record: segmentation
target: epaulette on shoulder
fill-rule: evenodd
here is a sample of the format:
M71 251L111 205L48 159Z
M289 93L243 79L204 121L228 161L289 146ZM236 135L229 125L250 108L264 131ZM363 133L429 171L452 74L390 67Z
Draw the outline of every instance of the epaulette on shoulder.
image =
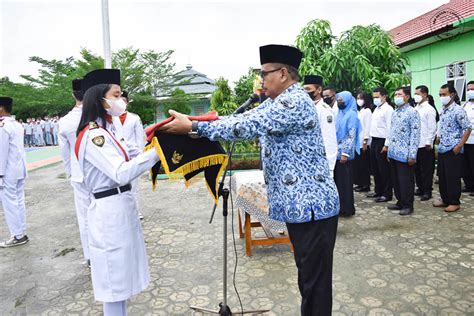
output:
M99 127L99 125L95 122L93 121L89 123L89 130L96 129L100 128Z

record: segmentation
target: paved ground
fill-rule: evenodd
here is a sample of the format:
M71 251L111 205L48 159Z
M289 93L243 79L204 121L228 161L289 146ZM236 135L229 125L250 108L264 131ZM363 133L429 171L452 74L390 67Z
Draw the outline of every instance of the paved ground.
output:
M463 210L453 215L431 207L429 202L417 202L414 216L402 217L360 195L356 195L357 215L353 218L340 220L335 255L334 280L334 315L474 315L474 206L472 197L463 194ZM26 198L28 215L30 243L22 248L0 250L0 315L101 315L101 305L93 300L89 273L82 263L81 253L71 190L59 164L31 172L26 184ZM146 218L143 223L151 268L152 282L148 290L133 298L129 305L129 315L191 315L188 305L213 307L222 300L221 285L221 216L211 226L208 222L212 201L203 185L195 184L188 189L178 181L160 181L157 192L150 192L150 184L144 177L141 182L141 206ZM248 309L265 308L271 309L270 315L299 315L299 296L296 284L296 271L289 247L284 245L255 249L251 258L244 257L244 240L236 239L238 266L236 280L244 307ZM234 311L239 310L235 292L230 290L230 305ZM8 236L3 219L0 223L0 236ZM235 257L231 251L231 266Z

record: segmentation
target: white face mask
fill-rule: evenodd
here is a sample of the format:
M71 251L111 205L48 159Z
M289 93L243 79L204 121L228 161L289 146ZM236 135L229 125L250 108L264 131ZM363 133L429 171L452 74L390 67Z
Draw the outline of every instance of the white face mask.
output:
M358 106L362 107L364 104L364 100L362 99L357 99L357 102Z
M402 98L404 97L395 97L394 100L395 105L399 107L404 105L405 103L404 99Z
M374 98L374 105L378 107L379 106L382 104L382 99L380 98Z
M451 97L449 96L442 96L444 97L440 97L440 102L445 106L451 101Z
M125 111L126 109L126 105L125 101L121 98L113 100L111 100L104 98L104 99L110 107L111 108L106 109L107 113L112 116L118 116L122 115Z
M474 99L474 90L470 90L466 92L466 98L469 100Z
M417 104L421 103L422 100L422 96L418 95L414 95L413 100L414 98L414 100Z

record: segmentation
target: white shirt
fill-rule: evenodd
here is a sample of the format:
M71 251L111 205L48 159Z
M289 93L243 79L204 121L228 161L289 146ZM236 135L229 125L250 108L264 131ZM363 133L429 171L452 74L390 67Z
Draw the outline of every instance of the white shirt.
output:
M392 115L394 111L392 107L388 103L384 103L378 107L377 106L372 114L372 118L370 132L370 136L373 137L385 139L385 146L388 146L388 140L390 133L391 125L391 121Z
M330 171L333 176L333 172L337 158L337 153L338 149L337 145L336 126L336 118L331 107L325 103L321 98L315 105L319 120L321 128L322 136Z
M360 121L362 126L362 130L360 133L360 139L361 149L364 141L365 140L367 141L367 145L370 145L370 132L371 128L372 112L369 108L362 108L358 113L358 117Z
M470 122L472 126L470 127L474 129L474 102L470 101L467 101L464 105L463 107L466 112ZM470 136L467 141L466 144L474 144L474 132L471 132Z
M121 122L119 117L115 116L113 118L113 128L111 125L111 129L116 138L121 141L122 146L124 144L131 158L136 156L143 151L145 144L145 135L143 126L141 120L139 116L133 113L127 112L126 118L123 124ZM122 137L126 143L123 144Z
M433 143L436 136L437 127L436 116L436 110L426 101L418 105L414 108L418 111L420 118L421 128L420 141L419 148L423 148L428 145L433 146Z
M67 114L59 120L59 129L58 140L60 148L60 152L64 163L66 173L71 181L82 183L83 181L83 175L78 163L75 153L75 146L77 129L82 115L82 105L79 107L75 107Z
M23 179L27 177L27 168L26 155L24 147L24 130L21 124L17 122L11 117L4 117L0 122L0 176L10 179Z

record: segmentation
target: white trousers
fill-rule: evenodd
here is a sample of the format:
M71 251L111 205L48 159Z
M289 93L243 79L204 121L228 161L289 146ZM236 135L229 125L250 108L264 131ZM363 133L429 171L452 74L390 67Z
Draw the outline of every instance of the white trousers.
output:
M140 212L139 203L139 178L141 177L138 177L131 182L132 188L131 192L135 200L136 206L137 211Z
M11 236L19 236L23 235L26 231L26 213L24 195L24 179L15 179L3 178L3 184L2 195L1 199L6 221Z
M104 302L103 304L103 308L104 316L126 316L127 314L127 305L125 299L124 301L112 302Z
M89 249L88 226L87 214L91 201L90 194L83 183L71 181L71 186L73 187L75 206L80 236L83 252L84 258L89 261L90 258Z

